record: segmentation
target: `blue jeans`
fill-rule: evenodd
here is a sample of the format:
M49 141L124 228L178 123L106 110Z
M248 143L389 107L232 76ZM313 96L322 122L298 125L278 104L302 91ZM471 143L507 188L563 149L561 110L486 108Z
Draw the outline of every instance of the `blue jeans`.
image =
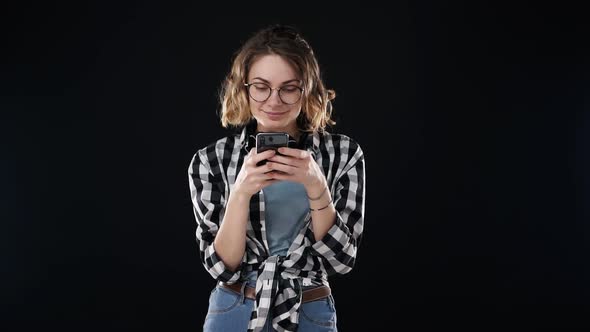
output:
M247 331L251 313L255 302L253 299L245 298L244 295L218 285L211 292L209 300L209 306L203 329L204 332L234 332ZM299 310L299 326L298 331L303 332L337 332L335 303L333 296L330 295L325 298L308 302L302 304ZM272 327L270 318L268 318L262 331L275 331Z

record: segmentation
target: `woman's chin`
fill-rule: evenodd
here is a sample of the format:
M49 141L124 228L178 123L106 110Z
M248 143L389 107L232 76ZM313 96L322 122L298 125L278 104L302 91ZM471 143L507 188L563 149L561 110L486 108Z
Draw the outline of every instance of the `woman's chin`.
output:
M258 121L259 128L263 128L264 130L265 131L270 132L274 131L277 132L281 131L281 132L286 130L287 124L285 121L272 121L266 120L264 121Z

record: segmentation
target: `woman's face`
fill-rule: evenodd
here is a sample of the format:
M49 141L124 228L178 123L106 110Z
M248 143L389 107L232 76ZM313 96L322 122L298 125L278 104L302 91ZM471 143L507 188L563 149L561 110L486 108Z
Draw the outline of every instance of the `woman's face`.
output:
M272 54L259 57L252 64L248 75L248 79L247 83L256 85L248 87L249 91L249 104L251 113L257 121L258 125L257 131L275 132L282 131L287 132L296 138L297 132L297 127L296 120L301 110L302 96L298 98L302 91L296 88L301 86L301 82L296 70L292 65L280 56ZM255 95L257 100L263 100L268 94L268 86L273 89L269 98L264 101L257 101L251 97ZM279 96L278 88L282 88L281 96L283 100ZM295 100L296 102L292 104L287 104Z

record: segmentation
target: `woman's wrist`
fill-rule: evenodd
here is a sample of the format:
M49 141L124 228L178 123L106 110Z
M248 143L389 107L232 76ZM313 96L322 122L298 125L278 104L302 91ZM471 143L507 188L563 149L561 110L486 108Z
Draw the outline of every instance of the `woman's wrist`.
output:
M308 190L308 197L310 209L312 211L318 211L323 210L327 208L332 204L332 200L331 195L326 184L325 183L322 187L316 188L312 190Z
M318 200L324 196L328 190L327 185L325 182L321 182L317 184L306 188L308 199L313 200L313 201Z
M319 204L317 203L313 205L311 203L310 206L310 210L313 211L319 211L327 209L331 204L332 206L332 201L330 198L329 202L327 199L325 203Z
M308 195L308 199L314 201L321 199L324 194L327 190L327 187L324 186L324 188L319 195L318 195L314 197L312 197Z
M248 193L245 193L235 190L231 192L230 193L228 200L229 201L230 200L238 202L238 204L249 204L251 197Z

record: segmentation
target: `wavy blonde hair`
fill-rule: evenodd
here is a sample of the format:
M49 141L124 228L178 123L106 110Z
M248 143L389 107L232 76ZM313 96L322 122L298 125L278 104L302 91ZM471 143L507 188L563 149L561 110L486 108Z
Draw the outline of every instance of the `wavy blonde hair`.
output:
M337 124L331 117L332 113L331 101L336 97L333 90L326 89L322 81L318 62L310 46L293 27L278 25L274 25L259 31L246 41L236 54L232 62L231 70L223 81L219 95L221 107L221 123L224 128L231 126L240 127L250 122L253 118L249 108L249 101L247 91L244 85L247 81L247 76L253 62L261 56L275 54L280 56L292 64L300 76L304 87L301 113L296 120L300 130L308 132L325 130L326 126Z

